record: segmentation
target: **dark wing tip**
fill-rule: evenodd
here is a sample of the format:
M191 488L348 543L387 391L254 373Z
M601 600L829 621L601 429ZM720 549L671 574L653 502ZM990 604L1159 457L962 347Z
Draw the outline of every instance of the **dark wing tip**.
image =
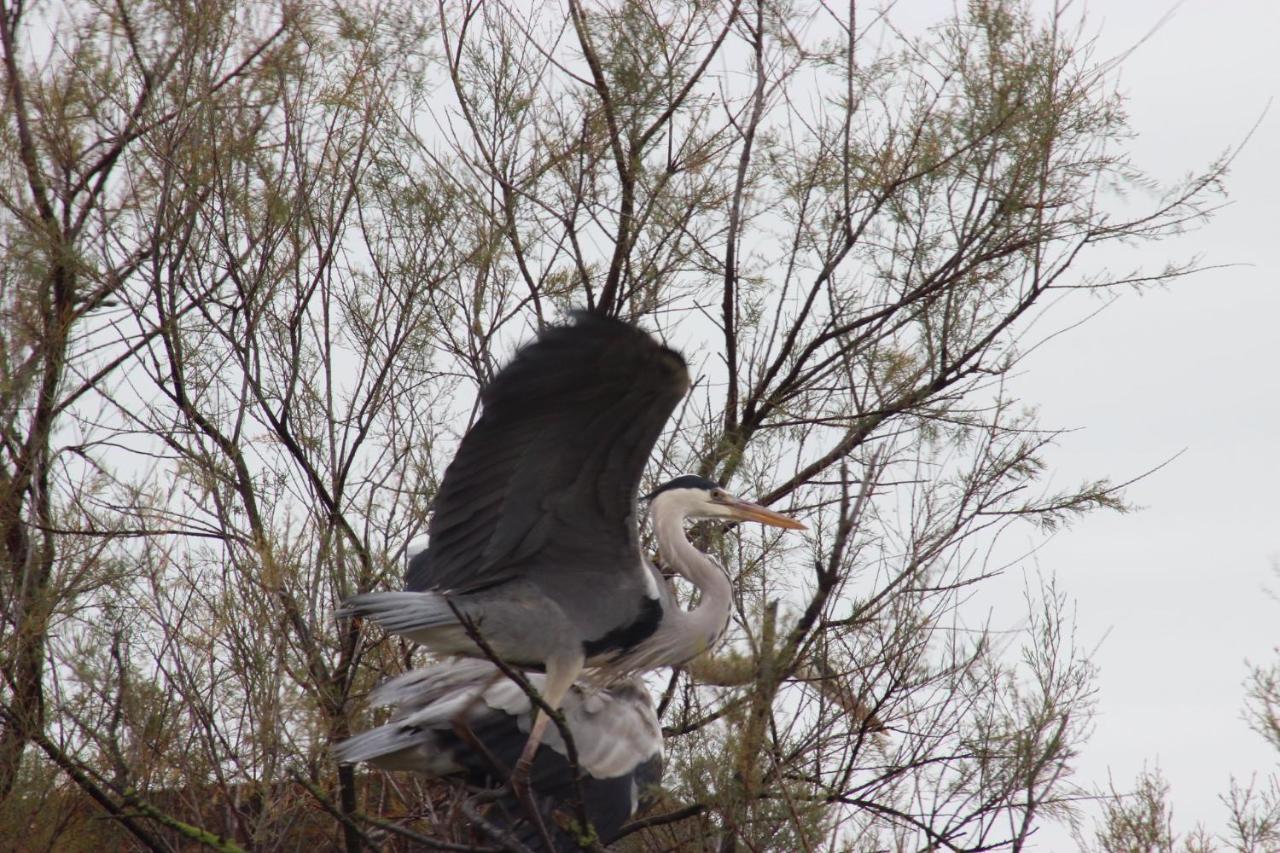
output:
M655 373L665 375L670 378L672 385L678 385L681 393L687 392L691 382L686 361L680 352L658 341L651 333L636 325L619 319L579 309L569 313L573 324L557 327L553 330L569 336L587 335L607 342L610 338L615 348L631 347L634 354L647 356Z
M547 326L535 340L520 349L510 363L480 394L485 407L516 398L538 399L565 389L561 383L580 391L584 375L597 383L615 383L629 387L641 383L664 398L670 395L677 400L685 395L691 386L687 363L679 352L661 343L648 332L628 322L583 310L576 310L570 313L571 323ZM560 373L561 382L549 376L548 372Z
M669 347L660 344L655 359L670 376L672 384L677 387L681 396L687 393L692 384L686 361L680 353Z

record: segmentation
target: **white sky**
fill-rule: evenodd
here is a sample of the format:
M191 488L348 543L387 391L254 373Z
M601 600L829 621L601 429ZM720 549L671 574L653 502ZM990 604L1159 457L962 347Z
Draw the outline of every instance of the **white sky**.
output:
M1242 781L1280 769L1280 757L1242 722L1246 660L1261 661L1280 654L1280 598L1280 576L1270 568L1280 561L1280 169L1280 97L1264 117L1269 100L1280 95L1280 4L1269 0L1216 0L1095 2L1087 10L1103 56L1113 56L1140 41L1172 8L1173 16L1123 63L1120 79L1135 132L1132 161L1160 179L1173 180L1242 142L1261 115L1261 121L1236 161L1227 183L1232 204L1202 229L1144 250L1121 267L1141 262L1153 268L1200 253L1205 263L1239 266L1205 272L1143 296L1127 294L1099 316L1027 358L1017 391L1040 407L1045 425L1083 428L1064 438L1050 458L1055 482L1062 485L1104 476L1121 482L1185 450L1176 460L1128 490L1128 499L1144 508L1132 515L1097 514L1060 533L1038 551L1037 562L1076 601L1081 644L1098 646L1100 700L1096 730L1080 761L1077 782L1128 789L1144 764L1157 765L1171 784L1175 831L1187 832L1199 821L1214 833L1226 829L1227 811L1217 798L1228 790L1232 774ZM1039 849L1071 849L1065 834L1045 828ZM1082 298L1065 313L1082 316L1100 303Z

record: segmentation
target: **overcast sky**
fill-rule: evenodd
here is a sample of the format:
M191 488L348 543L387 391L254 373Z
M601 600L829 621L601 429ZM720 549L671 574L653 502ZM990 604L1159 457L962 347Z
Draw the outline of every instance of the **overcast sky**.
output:
M1088 13L1103 56L1117 55L1138 42L1172 10L1172 16L1123 62L1120 78L1134 128L1133 161L1157 177L1171 181L1246 140L1227 181L1232 202L1207 227L1142 251L1149 267L1199 254L1205 263L1235 266L1209 271L1142 296L1127 294L1091 321L1027 358L1018 389L1027 401L1038 403L1046 426L1077 427L1051 456L1054 481L1062 485L1104 475L1121 481L1182 454L1126 493L1142 510L1129 516L1094 515L1040 546L1035 560L1077 602L1080 641L1099 645L1095 658L1101 668L1099 714L1076 781L1127 789L1144 764L1158 766L1171 784L1175 829L1184 833L1200 821L1212 832L1224 830L1228 814L1217 798L1237 779L1278 771L1280 759L1242 720L1246 663L1280 655L1280 600L1280 577L1272 567L1280 561L1280 171L1280 103L1267 104L1280 93L1280 4L1269 0L1190 0L1180 3L1126 0L1090 4ZM1040 849L1070 849L1063 836L1045 830ZM1080 317L1100 304L1095 298L1072 306Z

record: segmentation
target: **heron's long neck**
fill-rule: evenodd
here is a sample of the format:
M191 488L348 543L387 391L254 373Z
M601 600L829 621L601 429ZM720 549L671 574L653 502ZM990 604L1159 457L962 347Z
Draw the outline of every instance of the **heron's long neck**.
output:
M677 608L675 613L664 614L664 619L673 621L672 654L682 661L690 659L705 650L724 632L731 609L732 592L730 583L725 573L712 559L695 548L688 540L684 531L685 513L681 507L659 503L653 507L653 522L660 553L666 563L699 588L701 595L700 603L687 613Z

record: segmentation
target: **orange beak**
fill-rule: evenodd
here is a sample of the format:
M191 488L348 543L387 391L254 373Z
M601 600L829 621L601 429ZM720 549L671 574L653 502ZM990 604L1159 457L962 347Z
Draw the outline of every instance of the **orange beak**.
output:
M796 530L807 530L806 524L792 518L773 511L759 505L734 498L724 499L724 504L735 512L740 519L758 522L770 526Z

